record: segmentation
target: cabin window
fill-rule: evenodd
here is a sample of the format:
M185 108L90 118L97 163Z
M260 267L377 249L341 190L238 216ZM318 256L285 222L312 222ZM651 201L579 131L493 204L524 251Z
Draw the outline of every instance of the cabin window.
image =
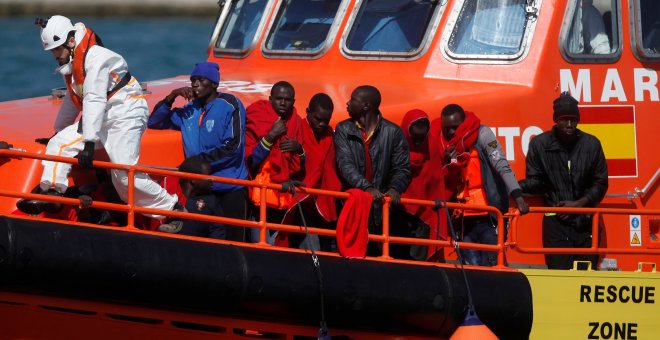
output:
M656 0L638 0L634 2L633 15L635 30L635 35L634 40L636 47L638 57L643 60L660 58L660 1Z
M265 24L265 13L268 0L227 0L223 5L223 7L214 36L217 36L215 43L216 52L231 54L246 55L255 44L258 37L257 33Z
M619 32L620 22L620 12L617 0L573 0L568 5L562 28L561 40L562 52L567 60L610 62L620 54L620 36Z
M264 52L269 53L314 55L321 53L333 40L328 38L331 31L335 33L341 20L337 20L340 14L346 9L340 11L341 0L282 0L264 45Z
M536 8L532 6L529 7L532 12L528 12L528 0L464 0L447 40L446 51L451 58L458 59L499 59L508 60L515 59L521 56L524 50L531 21L536 18Z
M439 17L439 11L447 1L436 0L362 0L356 6L345 34L343 52L350 56L401 57L409 58L419 56L428 45L432 37L432 33L436 31Z

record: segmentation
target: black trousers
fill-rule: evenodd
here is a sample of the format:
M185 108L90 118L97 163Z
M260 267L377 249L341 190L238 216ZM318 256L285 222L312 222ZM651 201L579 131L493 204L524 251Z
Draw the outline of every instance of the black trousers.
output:
M589 248L592 244L591 224L587 223L579 225L572 225L563 222L556 216L544 216L543 221L543 246L547 248ZM545 258L548 269L572 269L574 261L590 261L592 264L592 269L596 269L598 262L598 255L584 254L546 254Z
M227 192L221 192L215 193L218 203L222 207L225 217L247 220L247 191L244 187L243 189ZM226 233L226 240L245 242L246 240L246 227L231 226L227 226Z

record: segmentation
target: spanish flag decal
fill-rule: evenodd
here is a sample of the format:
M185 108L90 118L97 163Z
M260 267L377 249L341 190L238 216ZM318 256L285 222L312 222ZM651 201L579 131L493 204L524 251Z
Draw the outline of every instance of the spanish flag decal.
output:
M637 162L636 139L634 106L580 106L580 122L578 126L579 129L595 136L599 139L602 145L608 166L608 172L610 177L637 177Z

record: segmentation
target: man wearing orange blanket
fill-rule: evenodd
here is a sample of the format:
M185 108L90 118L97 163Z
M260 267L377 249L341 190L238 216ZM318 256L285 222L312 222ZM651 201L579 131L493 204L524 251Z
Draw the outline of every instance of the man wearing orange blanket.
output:
M291 84L283 80L273 85L269 100L260 100L250 105L246 111L246 158L248 169L252 178L261 183L282 183L292 180L303 180L305 173L305 152L303 148L303 121L294 108L295 98L295 90ZM294 202L293 195L268 189L266 195L266 202L261 202L260 188L251 188L250 197L255 206L266 204L268 208L268 222L281 223L285 210Z

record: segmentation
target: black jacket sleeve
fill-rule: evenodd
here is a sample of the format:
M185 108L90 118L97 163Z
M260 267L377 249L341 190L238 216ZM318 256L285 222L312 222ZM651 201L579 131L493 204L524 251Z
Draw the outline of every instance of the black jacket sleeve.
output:
M350 145L349 137L346 130L345 125L340 123L335 131L334 140L335 146L337 167L339 174L346 184L351 188L357 188L363 190L373 186L373 184L367 180L360 170L359 166L357 163L357 157L353 155L353 151Z
M409 147L401 129L398 128L394 130L392 137L394 143L390 160L391 164L389 176L389 188L393 188L400 194L404 192L410 183L412 174L410 167L410 156Z
M593 173L593 181L591 186L587 188L584 196L589 200L591 205L594 206L598 205L604 197L608 188L608 171L605 156L600 142L595 138L594 144L596 145L594 154L595 154Z
M540 159L541 155L539 154L540 150L540 146L538 142L533 139L530 141L528 153L526 159L526 178L520 181L519 183L523 192L533 194L540 194L544 193L544 173Z

